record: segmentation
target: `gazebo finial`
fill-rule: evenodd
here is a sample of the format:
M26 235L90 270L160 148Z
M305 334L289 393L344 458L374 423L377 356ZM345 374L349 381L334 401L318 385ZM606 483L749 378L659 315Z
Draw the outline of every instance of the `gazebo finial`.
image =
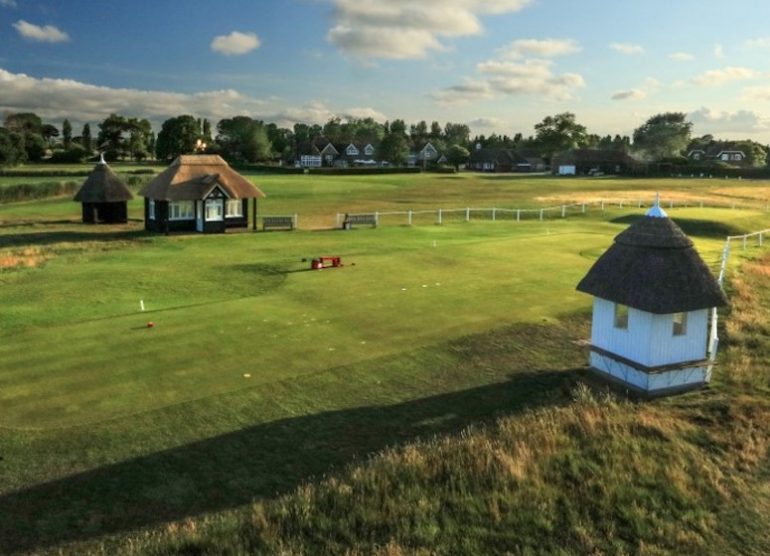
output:
M658 218L667 218L668 216L666 212L660 207L660 196L659 192L656 192L655 202L652 208L651 207L645 216L651 217Z

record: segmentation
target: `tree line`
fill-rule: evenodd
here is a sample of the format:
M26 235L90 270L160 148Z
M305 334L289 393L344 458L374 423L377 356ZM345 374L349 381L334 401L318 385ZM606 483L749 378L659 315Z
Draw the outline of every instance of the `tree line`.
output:
M202 153L219 154L232 163L283 162L291 164L303 154L311 154L313 141L320 137L336 145L371 144L377 149L377 158L397 165L405 163L410 152L416 152L429 142L455 166L468 160L471 151L480 148L507 149L543 158L547 163L556 153L579 148L586 148L626 152L648 161L681 161L688 151L698 148L706 149L720 141L709 135L692 138L692 124L682 112L671 112L654 115L634 131L632 136L591 134L570 111L546 117L534 126L534 133L526 137L521 133L510 135L471 135L468 124L419 121L408 125L402 118L380 123L371 118L332 118L323 125L299 123L287 128L246 116L221 119L214 128L208 119L185 115L170 118L163 122L156 137L149 120L112 114L97 124L97 135L93 138L90 123L84 124L79 135L75 135L68 119L63 120L60 129L33 113L8 113L0 130L0 166L47 160L54 162L80 162L101 151L108 161L125 160L142 161L148 159L170 160L181 154ZM769 147L750 140L730 142L734 147L744 151L752 166L765 166Z

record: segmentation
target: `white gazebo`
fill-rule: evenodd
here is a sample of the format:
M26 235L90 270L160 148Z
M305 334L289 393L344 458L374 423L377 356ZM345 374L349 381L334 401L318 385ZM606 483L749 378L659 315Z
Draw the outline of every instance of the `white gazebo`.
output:
M711 364L707 351L710 309L728 304L723 291L693 246L692 242L656 202L646 215L617 236L614 243L597 261L577 286L578 290L594 296L590 357L590 365L593 371L632 390L651 396L665 395L701 387L709 381Z

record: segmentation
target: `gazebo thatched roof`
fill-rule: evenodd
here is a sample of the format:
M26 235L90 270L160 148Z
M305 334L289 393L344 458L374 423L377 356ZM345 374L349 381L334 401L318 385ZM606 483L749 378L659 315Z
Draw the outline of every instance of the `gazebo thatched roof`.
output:
M100 162L94 168L74 197L74 201L84 203L100 203L123 202L133 199L133 195L124 182L112 170L106 163Z
M694 248L692 242L676 224L658 207L654 207L647 216L639 220L617 236L614 243L595 263L588 273L577 286L577 290L614 302L655 314L665 314L690 311L726 305L727 300L720 286Z
M171 201L194 200L203 199L214 187L219 186L226 192L231 199L243 199L265 197L264 193L248 180L230 167L224 159L217 155L181 155L174 160L170 166L142 188L139 194L150 199Z

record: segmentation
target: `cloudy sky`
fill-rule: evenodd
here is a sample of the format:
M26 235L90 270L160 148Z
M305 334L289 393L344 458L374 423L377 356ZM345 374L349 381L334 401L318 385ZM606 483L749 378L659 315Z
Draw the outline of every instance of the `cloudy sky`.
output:
M652 114L664 111L686 111L695 125L695 133L770 141L770 3L753 0L620 0L420 0L165 0L118 2L87 0L0 0L0 111L35 111L53 124L68 116L73 122L99 121L111 112L146 117L158 124L168 117L186 113L214 119L242 114L290 125L297 121L322 123L334 115L468 123L477 133L533 133L532 126L547 115L570 110L594 133L629 133Z

